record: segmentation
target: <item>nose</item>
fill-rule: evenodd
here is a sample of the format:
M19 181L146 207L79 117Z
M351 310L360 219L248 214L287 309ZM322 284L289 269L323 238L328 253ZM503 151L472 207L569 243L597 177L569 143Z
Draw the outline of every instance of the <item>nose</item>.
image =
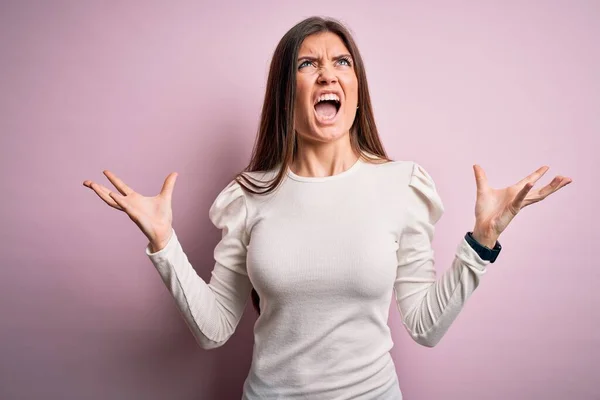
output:
M318 82L322 84L326 84L333 83L337 82L337 78L334 72L331 68L327 66L323 66L320 70L320 73L318 78Z

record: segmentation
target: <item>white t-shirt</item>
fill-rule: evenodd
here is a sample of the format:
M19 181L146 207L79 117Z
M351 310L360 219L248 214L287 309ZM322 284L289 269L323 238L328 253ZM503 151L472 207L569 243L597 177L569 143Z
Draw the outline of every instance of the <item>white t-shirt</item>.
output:
M412 161L396 161L377 165L360 159L351 168L339 174L327 177L301 177L289 170L280 187L268 196L245 193L237 182L231 181L217 197L209 211L210 220L222 231L222 238L214 250L215 264L209 284L201 279L189 263L174 230L166 247L153 254L147 245L146 253L157 269L200 346L208 350L223 345L234 332L254 286L260 297L261 314L255 323L252 363L243 388L243 399L357 399L402 400L394 364L389 352L393 345L387 321L392 294L407 332L417 343L431 347L440 341L485 273L489 261L481 259L464 238L460 240L451 266L437 277L431 244L435 224L443 214L444 208L431 177L420 165ZM271 173L246 173L255 177L271 178Z

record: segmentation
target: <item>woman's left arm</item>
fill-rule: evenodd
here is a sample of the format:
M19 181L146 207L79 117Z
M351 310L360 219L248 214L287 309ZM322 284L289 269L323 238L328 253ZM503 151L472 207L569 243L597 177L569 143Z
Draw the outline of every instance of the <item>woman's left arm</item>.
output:
M452 265L438 277L434 265L434 255L432 245L436 222L443 216L444 208L433 180L421 166L415 163L412 172L408 189L408 204L404 230L399 241L397 274L394 286L396 301L405 328L416 342L428 347L433 347L439 342L479 283L481 276L485 274L487 265L496 257L500 247L498 241L500 234L523 207L541 200L571 182L570 178L558 176L548 185L538 190L531 190L534 183L547 171L548 167L542 167L513 186L500 190L489 187L484 172L478 165L474 166L477 187L476 222L472 235L467 234L459 243ZM485 255L492 255L491 260Z

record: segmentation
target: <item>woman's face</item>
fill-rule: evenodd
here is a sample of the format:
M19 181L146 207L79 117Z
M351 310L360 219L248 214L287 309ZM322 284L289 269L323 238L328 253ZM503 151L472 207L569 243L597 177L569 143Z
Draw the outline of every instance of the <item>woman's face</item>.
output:
M309 141L328 142L334 141L348 134L356 115L358 98L358 82L354 67L354 63L348 50L339 36L330 32L323 32L306 37L299 50L296 76L295 119L295 130L300 137Z

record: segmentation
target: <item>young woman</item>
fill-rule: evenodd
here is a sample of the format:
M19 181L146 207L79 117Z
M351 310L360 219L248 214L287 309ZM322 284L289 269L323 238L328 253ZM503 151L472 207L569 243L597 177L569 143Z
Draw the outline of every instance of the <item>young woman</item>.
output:
M162 277L199 344L207 350L223 345L235 330L250 296L259 315L255 325L252 365L243 387L243 399L402 399L395 368L389 352L393 344L387 322L389 300L393 294L405 328L415 341L430 348L440 341L501 249L498 237L521 208L541 200L572 181L560 175L540 190L531 187L549 168L544 166L510 187L498 189L489 188L483 169L474 164L477 189L475 226L460 239L452 265L437 277L432 248L434 225L445 211L433 180L423 167L412 161L391 161L386 155L377 132L363 63L358 49L347 29L335 20L313 17L302 21L287 32L277 46L271 64L258 135L249 166L224 188L209 210L210 219L223 235L215 250L215 264L209 284L202 280L191 266L172 226L171 200L177 174L169 174L159 195L150 198L138 194L108 170L103 172L120 194L91 181L85 181L107 204L126 213L150 240L145 252Z

